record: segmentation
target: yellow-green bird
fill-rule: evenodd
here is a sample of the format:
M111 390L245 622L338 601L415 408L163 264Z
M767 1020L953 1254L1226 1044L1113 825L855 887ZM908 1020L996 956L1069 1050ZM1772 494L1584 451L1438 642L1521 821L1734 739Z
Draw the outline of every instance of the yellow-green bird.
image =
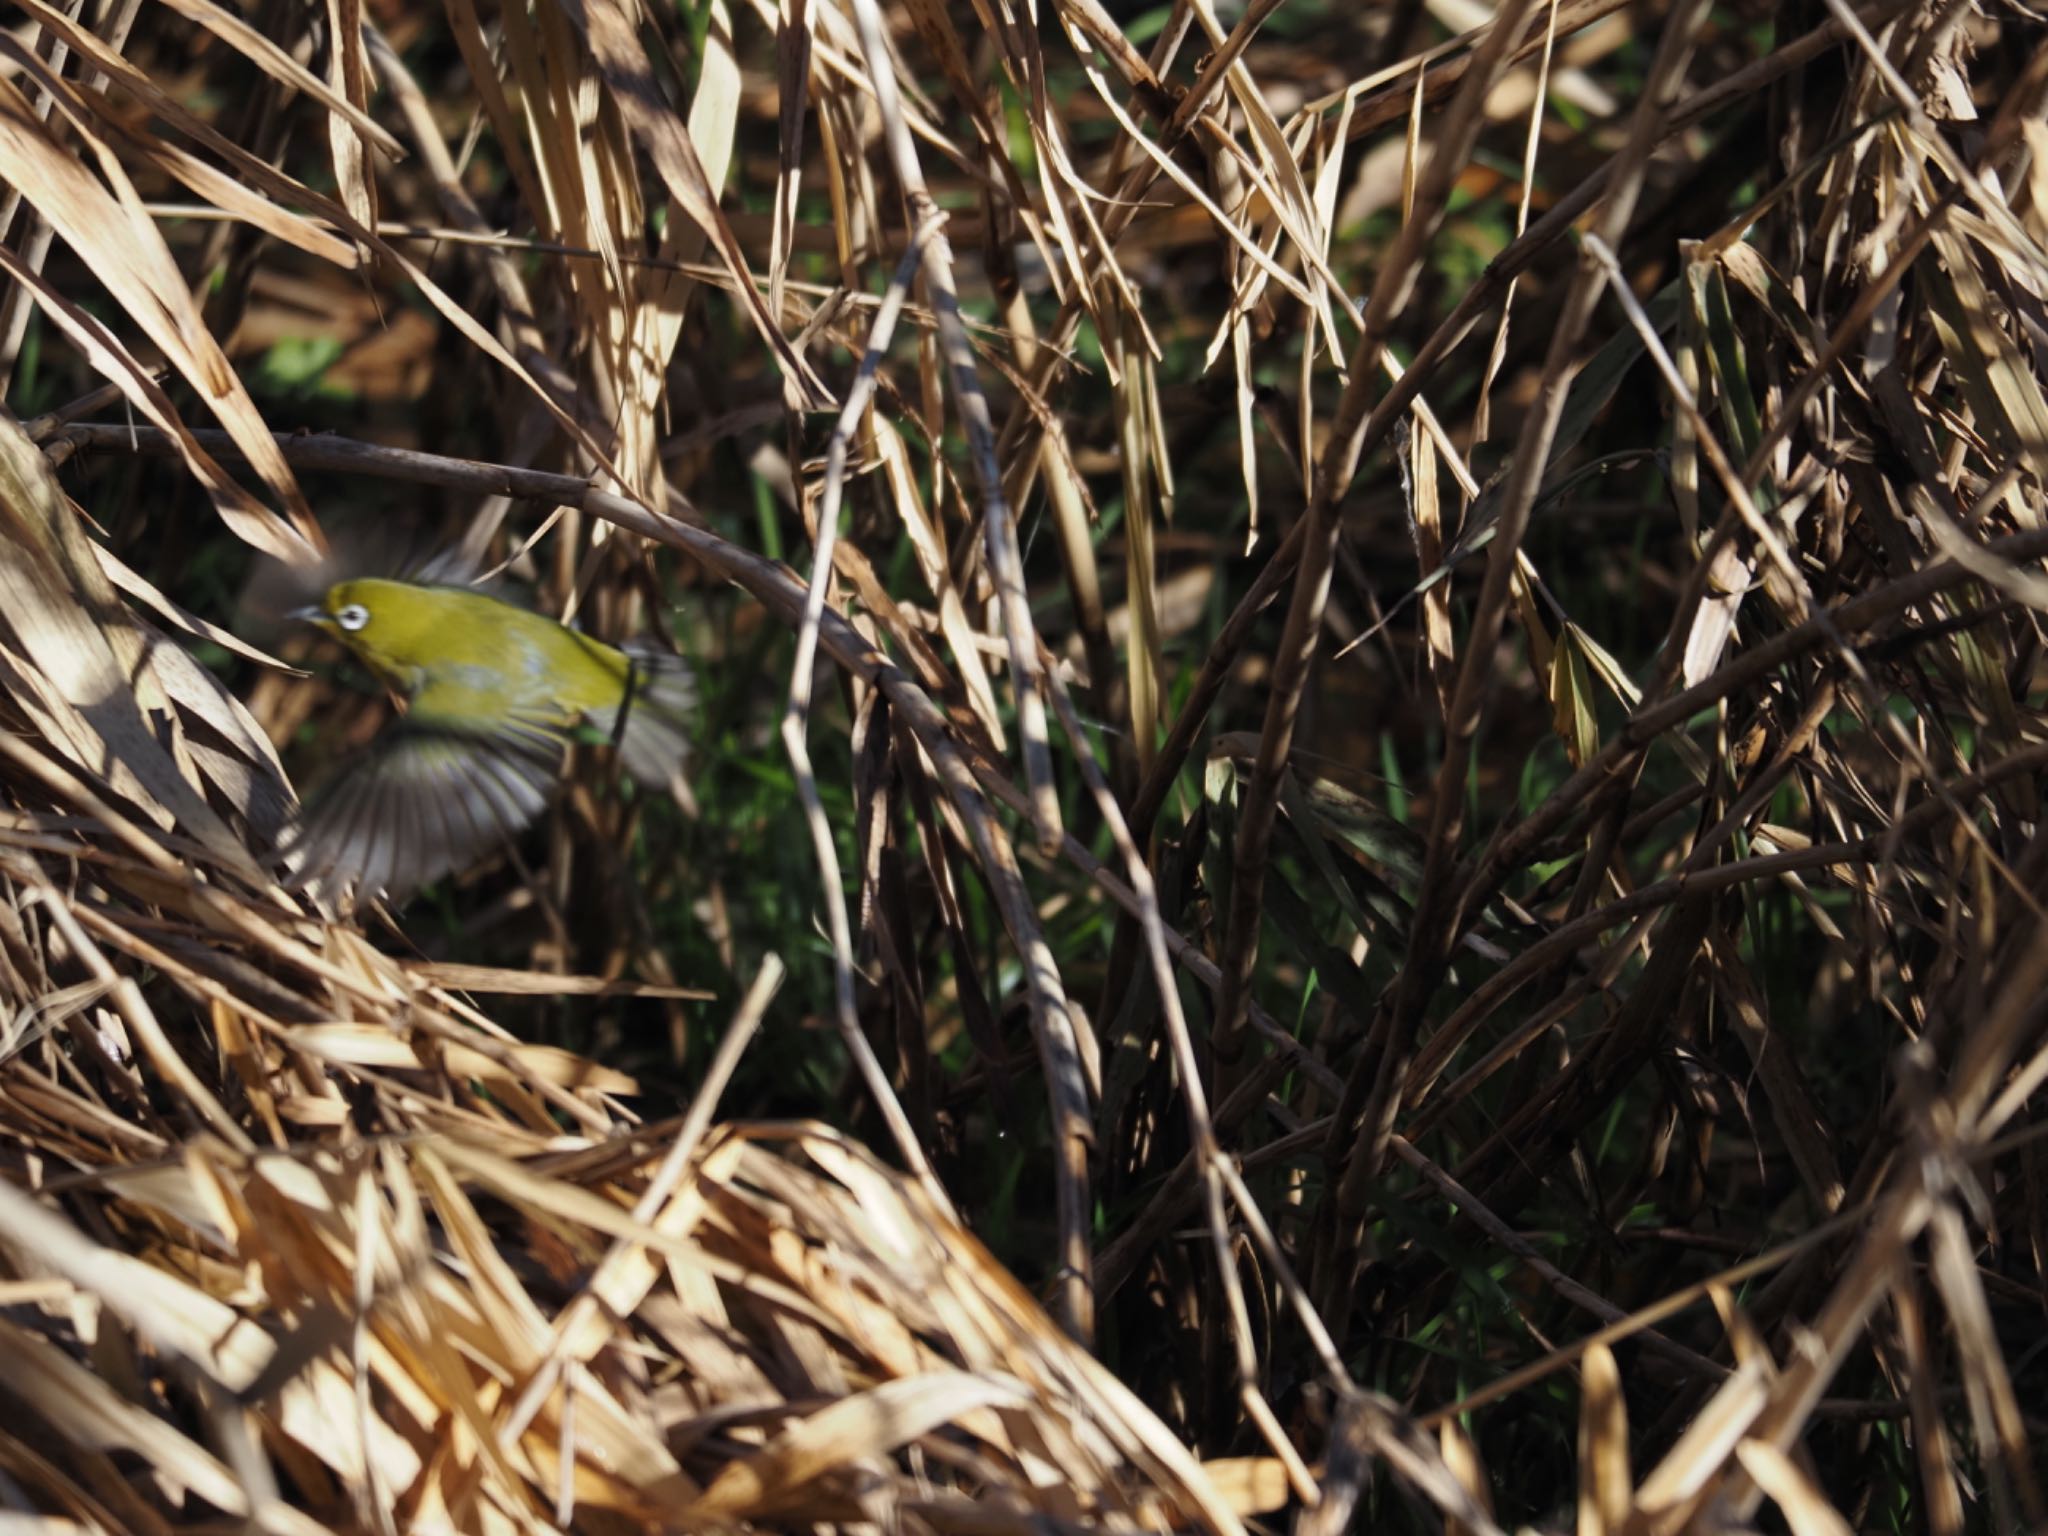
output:
M571 742L614 743L625 770L648 787L666 787L683 764L694 687L681 659L647 649L614 647L546 617L473 589L360 578L336 583L317 604L293 613L335 637L408 702L407 710L380 733L363 760L349 765L309 802L280 849L296 885L323 894L400 900L443 874L460 870L517 836L542 813Z

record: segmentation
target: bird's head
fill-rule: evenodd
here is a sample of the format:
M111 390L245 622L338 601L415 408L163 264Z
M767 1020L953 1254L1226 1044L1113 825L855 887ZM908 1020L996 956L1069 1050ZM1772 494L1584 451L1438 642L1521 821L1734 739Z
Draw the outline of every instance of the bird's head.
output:
M308 621L338 640L388 680L404 685L433 663L448 642L442 594L436 589L383 579L366 578L340 582L330 586L318 603L296 610L291 617Z

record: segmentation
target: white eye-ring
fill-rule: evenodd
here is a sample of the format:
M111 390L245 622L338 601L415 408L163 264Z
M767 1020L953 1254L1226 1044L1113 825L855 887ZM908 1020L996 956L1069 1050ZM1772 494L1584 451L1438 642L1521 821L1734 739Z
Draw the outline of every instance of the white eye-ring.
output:
M366 607L358 603L344 605L335 615L335 622L344 630L353 632L362 630L369 621L370 615Z

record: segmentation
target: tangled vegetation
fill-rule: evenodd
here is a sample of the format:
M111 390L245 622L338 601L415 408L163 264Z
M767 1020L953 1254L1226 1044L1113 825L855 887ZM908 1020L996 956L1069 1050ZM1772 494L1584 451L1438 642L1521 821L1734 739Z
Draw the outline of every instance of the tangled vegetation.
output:
M52 1531L1299 1530L2015 1530L2048 1525L2048 1173L2033 1122L2048 1072L2048 520L2048 25L2014 0L1255 0L1130 8L1089 0L522 0L513 6L14 0L0 55L0 1297L0 1505ZM396 910L329 911L279 880L296 786L342 772L394 703L284 613L337 572L389 571L453 550L592 633L680 650L700 684L693 754L673 796L629 785L593 742L529 837Z

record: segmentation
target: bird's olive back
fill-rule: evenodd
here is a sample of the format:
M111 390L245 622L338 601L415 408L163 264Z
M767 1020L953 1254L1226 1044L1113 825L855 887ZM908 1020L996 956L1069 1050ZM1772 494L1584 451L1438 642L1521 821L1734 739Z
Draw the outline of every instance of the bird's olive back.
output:
M508 708L545 703L572 710L591 710L616 704L623 693L627 667L623 653L534 612L470 589L414 585L382 579L357 579L331 587L322 607L335 634L373 667L410 692L436 680L480 698L492 697Z

